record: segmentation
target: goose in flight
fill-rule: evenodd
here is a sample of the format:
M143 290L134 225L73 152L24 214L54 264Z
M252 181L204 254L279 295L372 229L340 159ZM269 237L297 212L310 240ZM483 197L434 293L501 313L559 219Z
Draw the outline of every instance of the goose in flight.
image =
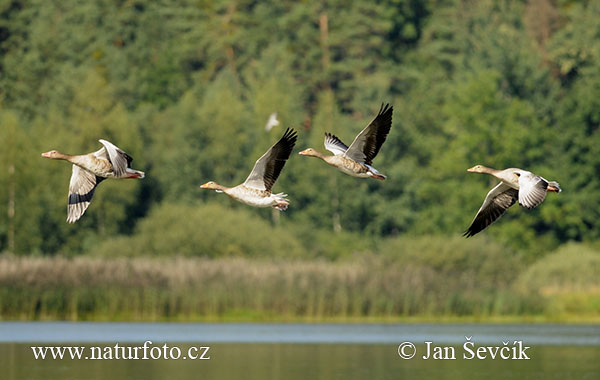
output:
M375 168L371 166L373 161L386 139L391 127L393 107L388 104L382 105L378 114L369 125L360 132L349 147L344 144L339 138L332 134L325 133L324 147L334 155L332 156L327 156L311 148L306 149L300 152L299 155L317 157L323 160L328 164L337 168L344 173L354 177L365 178L373 178L381 180L385 180L386 176L378 172Z
M499 184L489 191L482 205L470 226L463 236L468 237L473 236L483 230L499 218L518 200L519 204L528 209L534 208L543 202L546 196L547 192L553 192L560 193L561 189L558 183L554 181L549 181L528 171L516 168L511 168L503 170L498 170L486 167L482 165L477 165L467 170L469 172L490 174L502 181Z
M74 223L81 218L90 204L96 188L100 182L107 178L123 179L134 178L144 178L145 173L131 168L132 157L122 150L113 144L105 140L100 139L99 141L103 146L101 149L95 152L83 155L72 155L64 154L56 150L52 150L46 153L42 153L42 157L53 159L70 161L73 165L69 188L67 219L67 223Z
M277 112L273 112L269 117L269 118L265 126L265 129L268 133L274 127L280 125L280 121L277 118Z
M222 192L236 200L251 206L258 207L272 207L282 211L287 209L289 203L284 193L272 194L271 190L273 186L291 153L296 142L297 136L296 132L292 129L288 128L280 140L276 143L262 156L257 160L252 171L244 183L231 188L223 186L211 181L200 186L204 189L211 189L217 192Z

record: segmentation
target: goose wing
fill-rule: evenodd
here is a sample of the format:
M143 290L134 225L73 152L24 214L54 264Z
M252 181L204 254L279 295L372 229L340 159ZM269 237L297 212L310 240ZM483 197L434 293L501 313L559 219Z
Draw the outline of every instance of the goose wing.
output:
M113 144L105 140L100 139L99 142L102 143L108 155L109 159L113 166L115 177L119 178L125 175L126 169L129 168L132 161L132 157L122 150ZM97 153L101 151L95 152Z
M499 183L499 184L489 191L482 205L470 226L463 236L470 237L483 230L494 222L504 214L506 210L514 204L518 198L519 192L515 189L502 182Z
M520 205L529 209L534 208L543 202L547 193L548 183L545 179L530 172L524 171L520 171L519 182L519 190L518 197Z
M72 175L70 180L68 201L67 220L68 223L75 223L84 214L90 203L97 186L104 178L97 176L91 172L84 169L76 165L73 165L72 170Z
M111 161L110 160L110 159L106 149L103 146L101 149L95 152L93 152L93 155L97 157L103 159Z
M393 107L388 104L382 105L379 112L372 122L359 133L345 153L346 156L354 161L371 165L373 160L378 153L388 134L391 128Z
M270 192L281 171L284 166L286 161L290 156L297 139L297 133L292 129L288 128L280 140L276 143L262 156L257 160L252 171L244 183L245 186L251 187L260 190L265 190Z
M348 150L348 146L347 146L336 136L332 134L325 132L325 138L324 143L326 150L330 151L335 155L340 155L344 154Z

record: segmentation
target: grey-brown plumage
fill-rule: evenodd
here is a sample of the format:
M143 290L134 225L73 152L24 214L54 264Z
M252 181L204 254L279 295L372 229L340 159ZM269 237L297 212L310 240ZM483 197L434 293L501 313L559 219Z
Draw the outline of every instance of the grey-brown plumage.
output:
M349 147L345 144L336 136L330 133L325 133L324 145L327 150L333 153L333 156L325 156L311 147L300 152L301 155L320 158L330 165L351 176L362 178L373 178L381 180L386 180L385 176L372 167L372 161L376 156L387 137L391 128L393 107L388 104L382 105L376 116L356 137Z
M348 150L348 146L347 146L336 136L330 133L325 132L325 139L324 144L327 150L331 151L335 155L343 155Z
M67 223L75 223L85 212L90 204L96 188L99 183L106 178L97 176L89 171L83 169L76 165L72 165L72 174L69 186L67 218Z
M273 145L270 149L257 160L251 172L244 183L230 188L211 181L202 185L201 188L205 189L209 189L224 193L236 200L254 207L272 207L282 211L287 209L289 202L286 198L287 194L282 193L272 194L272 188L280 174L284 166L286 161L290 156L297 138L296 132L292 129L288 128L278 142Z
M392 119L393 107L388 104L382 104L380 109L377 115L372 122L359 133L354 140L345 153L347 157L357 162L361 162L370 165L388 136L392 123Z
M518 199L518 191L501 182L488 193L484 202L470 226L463 236L470 237L485 229L503 215L507 209L511 207Z
M561 192L559 184L554 181L549 181L528 171L516 168L511 168L503 170L498 170L479 165L477 165L467 170L471 172L491 174L502 181L490 191L489 191L483 203L471 224L463 236L470 237L485 229L503 215L507 209L511 207L518 200L520 205L528 209L534 208L543 202L546 196L547 192Z
M257 160L252 171L244 183L245 185L256 188L261 188L270 192L273 186L280 174L287 160L290 156L297 139L297 134L293 129L287 128L284 134L276 144Z
M533 209L544 201L546 196L549 183L543 178L529 172L522 172L519 176L519 182L520 186L519 193L519 204L528 209Z
M141 171L132 169L131 167L132 157L113 144L105 140L99 140L103 146L100 150L84 155L70 155L61 153L55 150L44 153L41 155L47 158L65 160L72 163L72 173L69 185L68 203L67 210L67 223L74 223L81 218L89 206L94 194L96 188L100 182L107 178L125 179L130 178L144 178L145 174Z

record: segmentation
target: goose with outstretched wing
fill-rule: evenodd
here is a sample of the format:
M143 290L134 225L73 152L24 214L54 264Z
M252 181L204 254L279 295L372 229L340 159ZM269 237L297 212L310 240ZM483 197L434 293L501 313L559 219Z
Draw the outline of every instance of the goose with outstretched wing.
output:
M68 161L72 163L72 173L69 186L69 190L67 216L67 223L74 223L81 218L90 204L96 188L106 178L127 179L144 178L145 173L131 168L132 157L116 146L108 141L102 139L98 141L104 146L99 150L85 155L68 155L55 150L50 151L42 154L42 157Z
M291 153L296 142L297 136L296 132L292 129L288 128L280 140L276 143L262 156L257 160L252 171L243 184L230 188L216 183L212 181L205 183L200 187L204 189L210 189L224 193L236 200L251 206L258 207L272 207L281 210L286 210L290 202L286 199L287 195L283 193L273 194L272 189L284 166Z
M351 176L362 178L373 178L381 180L386 179L386 176L380 173L372 166L372 162L380 150L388 135L392 124L392 119L393 107L388 104L382 106L376 116L356 137L349 147L344 144L337 136L326 132L324 144L326 149L331 152L333 156L324 155L312 148L305 149L299 153L301 155L320 158L330 165Z
M482 165L477 165L467 170L470 172L490 174L502 181L499 184L489 191L483 203L470 226L464 234L465 237L470 237L480 232L493 223L503 215L505 211L518 201L520 205L528 209L534 208L543 202L548 192L555 192L560 193L561 189L557 181L549 181L528 171L516 168L511 168L503 170L498 170L486 167Z

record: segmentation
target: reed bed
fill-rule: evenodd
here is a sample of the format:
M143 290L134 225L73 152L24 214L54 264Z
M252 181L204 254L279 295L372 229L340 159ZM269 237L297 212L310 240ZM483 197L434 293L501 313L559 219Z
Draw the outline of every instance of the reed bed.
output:
M541 298L514 293L506 283L476 284L469 272L448 274L431 265L403 265L374 257L359 258L350 262L262 260L243 258L212 259L202 258L115 258L13 257L0 257L0 319L39 320L126 320L145 321L174 320L181 321L214 320L350 320L369 318L392 318L410 316L476 316L534 314L542 311Z

